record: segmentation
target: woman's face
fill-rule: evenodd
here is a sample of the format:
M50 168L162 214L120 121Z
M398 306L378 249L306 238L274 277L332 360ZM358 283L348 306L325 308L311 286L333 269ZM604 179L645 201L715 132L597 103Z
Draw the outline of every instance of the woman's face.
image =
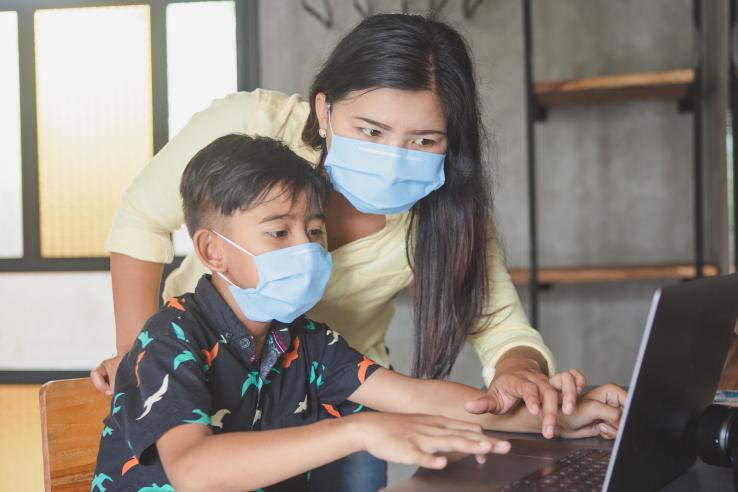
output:
M328 107L325 94L320 92L316 96L316 109L321 128L327 131L326 141L329 149L331 144L332 134L329 124L329 112L333 131L340 136L352 138L398 147L441 154L447 153L446 120L439 97L430 90L414 91L384 88L365 91L355 91Z

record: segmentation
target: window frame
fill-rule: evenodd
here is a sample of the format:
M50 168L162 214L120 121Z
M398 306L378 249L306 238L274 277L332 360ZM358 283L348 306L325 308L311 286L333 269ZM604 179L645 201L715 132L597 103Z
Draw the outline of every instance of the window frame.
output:
M18 258L0 258L0 272L64 272L109 271L110 267L109 257L74 257L46 258L41 255L40 202L39 189L35 57L34 15L37 10L73 8L149 5L151 18L152 100L154 155L169 141L168 126L168 103L166 9L169 4L217 1L211 0L0 0L0 11L16 11L18 18L18 33L21 133L21 175L23 256ZM235 4L236 22L237 91L257 89L259 82L259 61L258 0L233 0ZM183 259L177 256L173 264L165 265L165 274L175 268Z

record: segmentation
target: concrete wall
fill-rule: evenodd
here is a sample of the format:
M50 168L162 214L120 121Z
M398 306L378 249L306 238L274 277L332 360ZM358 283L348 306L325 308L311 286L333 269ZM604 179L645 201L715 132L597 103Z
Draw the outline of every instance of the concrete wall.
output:
M678 113L674 103L650 102L553 111L547 123L537 125L539 176L541 263L552 266L690 261L692 252L691 115ZM691 3L687 0L618 1L564 0L555 2L534 1L534 71L536 80L690 67L692 58ZM493 140L496 216L510 267L526 267L529 254L526 190L526 155L521 2L510 0L484 0L472 20L463 19L461 0L450 0L442 14L469 39L476 63L485 120ZM562 367L581 367L593 382L628 382L652 294L659 283L626 283L556 287L541 294L541 329ZM306 94L311 78L336 41L361 19L349 2L332 2L336 24L328 31L292 1L273 0L260 5L262 87ZM408 295L398 298L399 311L388 338L396 367L406 370L412 337ZM472 383L479 383L479 366L471 350L458 361L454 377ZM401 1L373 1L377 11L399 11ZM427 1L408 2L411 9L421 11L427 8Z

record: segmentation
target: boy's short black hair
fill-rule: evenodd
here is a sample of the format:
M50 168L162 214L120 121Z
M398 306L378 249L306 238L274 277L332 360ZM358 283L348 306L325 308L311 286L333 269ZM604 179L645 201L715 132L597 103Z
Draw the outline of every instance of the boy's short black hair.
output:
M264 137L253 137L241 134L231 134L218 138L198 152L189 162L183 173L180 185L185 221L190 235L210 224L216 214L231 216L236 210L246 210L261 203L275 186L282 186L294 201L301 192L305 192L309 201L319 207L326 199L329 187L327 180L322 173L279 141Z

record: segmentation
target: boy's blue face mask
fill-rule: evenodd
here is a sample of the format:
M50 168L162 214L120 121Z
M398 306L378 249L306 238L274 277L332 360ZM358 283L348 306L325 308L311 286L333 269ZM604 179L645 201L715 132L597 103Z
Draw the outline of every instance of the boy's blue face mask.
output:
M290 323L316 305L322 297L331 273L332 261L330 254L318 243L307 243L254 255L213 229L214 233L239 250L253 258L259 277L259 282L255 288L240 288L221 273L216 272L230 284L229 289L240 309L248 319L260 322L275 320L285 323Z
M332 128L330 107L328 113L332 140L330 148L327 153L324 165L334 188L347 198L356 209L364 213L373 214L394 214L407 211L421 199L442 186L445 182L444 167L445 154L438 154L385 145L337 135Z

